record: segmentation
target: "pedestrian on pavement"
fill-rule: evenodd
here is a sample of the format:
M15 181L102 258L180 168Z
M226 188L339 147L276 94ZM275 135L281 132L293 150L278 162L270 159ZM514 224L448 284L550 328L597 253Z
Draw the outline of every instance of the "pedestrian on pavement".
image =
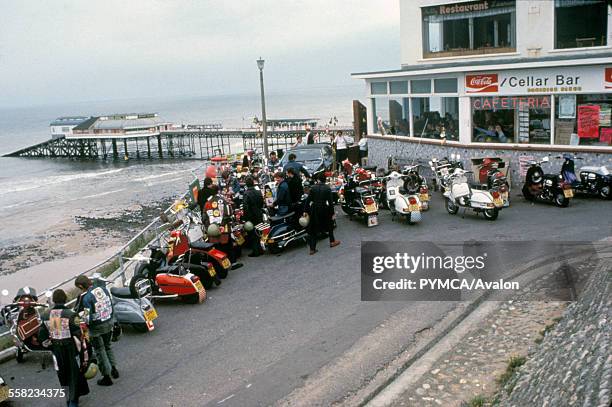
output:
M304 192L301 176L294 167L287 168L287 181L291 198L292 204L291 203L292 210L295 209L301 200Z
M79 397L89 393L89 387L84 374L85 366L80 366L79 362L80 346L82 346L82 333L77 319L77 314L72 310L66 307L67 295L62 289L56 289L52 295L53 307L41 316L42 322L38 336L39 340L46 346L50 343L55 367L58 377L61 386L68 386L68 391L66 395L68 407L78 407Z
M297 157L294 153L290 153L288 157L288 162L284 165L283 170L283 171L287 172L289 168L293 168L296 170L296 174L301 172L303 174L308 178L310 178L310 174L309 173L302 163L295 161Z
M307 144L314 144L315 142L315 137L313 132L312 132L310 127L307 127L306 130L306 140Z
M263 214L264 200L261 191L254 188L254 179L248 175L245 180L246 190L244 194L243 207L243 218L245 222L250 221L254 226L263 222ZM254 229L248 232L248 236L252 250L252 252L247 256L252 257L257 257L264 253L259 243L259 239Z
M110 377L117 379L119 376L113 351L111 345L112 331L114 322L112 301L110 294L104 285L100 285L94 286L91 280L86 275L79 275L75 281L75 286L83 292L79 301L78 311L85 310L87 315L85 319L89 332L90 340L95 352L99 367L102 375L102 379L98 380L97 384L103 386L111 386L113 382Z
M346 138L343 134L342 131L338 131L338 132L334 140L336 147L336 162L341 162L348 158L348 142Z
M316 247L318 236L322 234L327 233L329 237L330 245L332 248L340 244L340 241L335 240L333 231L334 229L334 221L335 217L332 193L330 187L325 183L326 179L324 173L317 173L315 176L315 183L311 188L306 200L304 216L308 215L309 221L307 228L310 251L310 256L317 252Z
M288 184L285 178L285 174L282 172L277 172L274 176L277 185L276 198L274 202L274 206L278 208L276 214L278 216L282 216L288 213L292 203Z

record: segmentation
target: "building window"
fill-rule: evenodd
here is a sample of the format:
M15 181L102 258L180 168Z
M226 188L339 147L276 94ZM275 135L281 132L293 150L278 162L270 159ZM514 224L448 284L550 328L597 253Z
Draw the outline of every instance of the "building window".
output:
M555 96L555 134L554 143L560 145L612 146L612 94L579 94L577 95L561 95Z
M393 94L407 94L408 92L408 82L406 81L391 81L390 84L390 93Z
M62 127L62 132L67 133L70 131L70 127Z
M556 42L555 46L557 49L602 46L607 45L607 26L609 10L609 0L555 0L555 24Z
M507 52L515 52L515 15L516 5L514 0L485 0L441 5L422 8L423 28L423 40L424 58L428 58L471 55Z
M414 128L414 136L417 137L452 140L456 141L459 137L458 124L458 97L447 97L434 96L430 97L423 97L411 98Z
M551 100L549 95L544 96L515 96L493 97L471 97L473 132L472 141L477 142L533 144L550 144L551 118Z
M387 82L372 82L371 85L371 94L374 95L379 95L383 94L386 95L387 93Z
M380 98L372 98L372 104L374 116L374 133L384 135L386 134L406 136L410 136L409 115L409 98Z
M412 80L411 83L411 92L417 94L427 94L431 93L431 82L430 78L425 80Z
M443 78L441 79L434 79L434 93L457 93L457 78Z

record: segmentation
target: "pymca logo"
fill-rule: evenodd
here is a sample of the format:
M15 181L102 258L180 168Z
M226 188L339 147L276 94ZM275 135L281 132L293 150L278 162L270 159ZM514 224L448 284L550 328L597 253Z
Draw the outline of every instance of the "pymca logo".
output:
M494 92L498 92L499 89L498 74L479 74L475 75L466 75L466 93L475 93Z

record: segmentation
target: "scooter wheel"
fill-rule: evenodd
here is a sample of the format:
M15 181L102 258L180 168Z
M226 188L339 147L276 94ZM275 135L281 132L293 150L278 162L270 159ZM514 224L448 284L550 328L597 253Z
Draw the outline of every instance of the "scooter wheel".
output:
M487 209L483 212L485 219L492 221L496 220L499 214L499 210L496 208L492 209Z
M217 262L213 262L213 265L217 274L217 275L219 278L224 279L226 278L228 274L228 270L224 268L221 264Z
M17 363L23 363L24 361L24 353L22 349L18 348L17 347L16 354L16 359Z
M451 200L450 199L446 199L445 204L447 211L449 214L454 215L458 212L459 208L455 203L451 202Z
M278 254L282 252L283 250L283 248L279 247L280 246L276 243L271 243L273 244L269 244L268 248L271 254Z
M149 329L146 323L135 323L130 325L132 326L132 327L136 332L141 333L147 333Z
M570 201L569 199L565 197L563 193L557 193L555 196L554 201L555 205L556 205L559 207L566 207L568 206Z
M193 294L182 297L183 301L188 304L197 304L199 301L199 295L200 294L196 293L194 294Z
M599 194L600 198L605 199L612 199L611 188L610 186L604 186L599 190Z

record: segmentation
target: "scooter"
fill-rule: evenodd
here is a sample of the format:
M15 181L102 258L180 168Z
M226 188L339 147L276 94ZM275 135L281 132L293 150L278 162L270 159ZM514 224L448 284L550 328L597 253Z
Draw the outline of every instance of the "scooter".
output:
M295 210L283 215L278 216L270 215L266 215L263 224L259 224L255 226L256 230L261 233L260 242L263 251L267 250L273 254L277 254L281 252L291 243L295 241L306 241L307 233L307 229L300 224L299 219L303 211ZM305 194L300 202L302 208L306 198Z
M565 181L561 174L544 174L541 164L549 162L549 157L545 156L541 161L533 161L527 162L530 166L526 174L525 182L522 189L522 193L527 200L531 202L542 201L551 202L560 207L567 207L573 195L572 187L570 183Z
M12 302L2 307L0 314L2 321L8 327L16 349L16 361L23 364L25 353L47 353L51 350L42 346L44 345L38 339L38 334L42 323L41 318L42 311L48 308L48 304L38 302L38 297L35 289L26 286L18 290ZM3 296L8 296L8 290L3 290ZM45 365L43 357L43 366Z
M387 205L391 213L393 219L397 216L404 217L410 226L422 220L421 209L421 203L418 195L419 185L413 185L414 178L410 175L401 175L397 172L393 170L386 178L386 195Z
M463 169L463 165L461 161L461 155L452 153L450 160L446 157L440 160L434 157L429 163L431 169L434 175L433 183L434 187L434 191L440 190L442 193L446 192L449 186L449 179L455 168L459 168Z
M159 246L153 244L148 247L151 253L150 257L137 257L134 259L139 260L135 268L134 275L130 281L129 288L133 296L137 296L139 291L144 285L148 284L152 290L151 299L162 299L177 298L187 303L195 304L204 302L206 298L206 291L199 277L192 273L190 269L200 267L195 265L183 264L182 259L178 259L176 264L168 265L165 254Z
M421 211L426 211L429 209L429 205L430 197L429 190L426 179L422 176L419 173L420 164L415 164L411 165L407 165L402 168L402 174L408 176L409 178L410 189L416 188L418 185L418 197L420 201L421 207Z
M339 193L339 202L343 211L351 218L357 216L361 217L365 219L368 227L372 227L378 225L378 205L373 192L370 188L371 184L371 179L367 179L363 180L361 174L358 172L347 177L347 181Z
M448 213L453 215L457 213L460 208L471 209L477 213L483 213L485 219L492 221L496 220L503 203L500 193L495 191L478 190L471 188L468 182L466 174L473 173L470 171L466 171L460 168L455 168L449 179L448 189L443 195L446 199L446 208Z
M154 330L155 326L153 321L158 317L157 311L149 299L152 292L151 287L148 281L143 280L134 292L128 287L110 287L109 291L110 293L113 306L113 314L116 321L119 325L131 326L136 332L145 333ZM93 285L109 285L110 281L103 278L97 273L92 276ZM74 308L78 309L82 297L80 295Z
M583 158L574 156L570 154L565 154L561 157L556 157L564 159L561 169L561 174L565 182L570 183L573 189L578 193L598 196L603 199L612 199L612 176L606 166L594 167L596 166L585 166L580 168L579 177L576 177L574 167L575 169L574 160Z
M495 190L501 193L502 199L505 207L510 207L510 185L507 180L507 177L499 169L499 162L489 158L485 158L479 172L479 180L481 185L490 191Z

